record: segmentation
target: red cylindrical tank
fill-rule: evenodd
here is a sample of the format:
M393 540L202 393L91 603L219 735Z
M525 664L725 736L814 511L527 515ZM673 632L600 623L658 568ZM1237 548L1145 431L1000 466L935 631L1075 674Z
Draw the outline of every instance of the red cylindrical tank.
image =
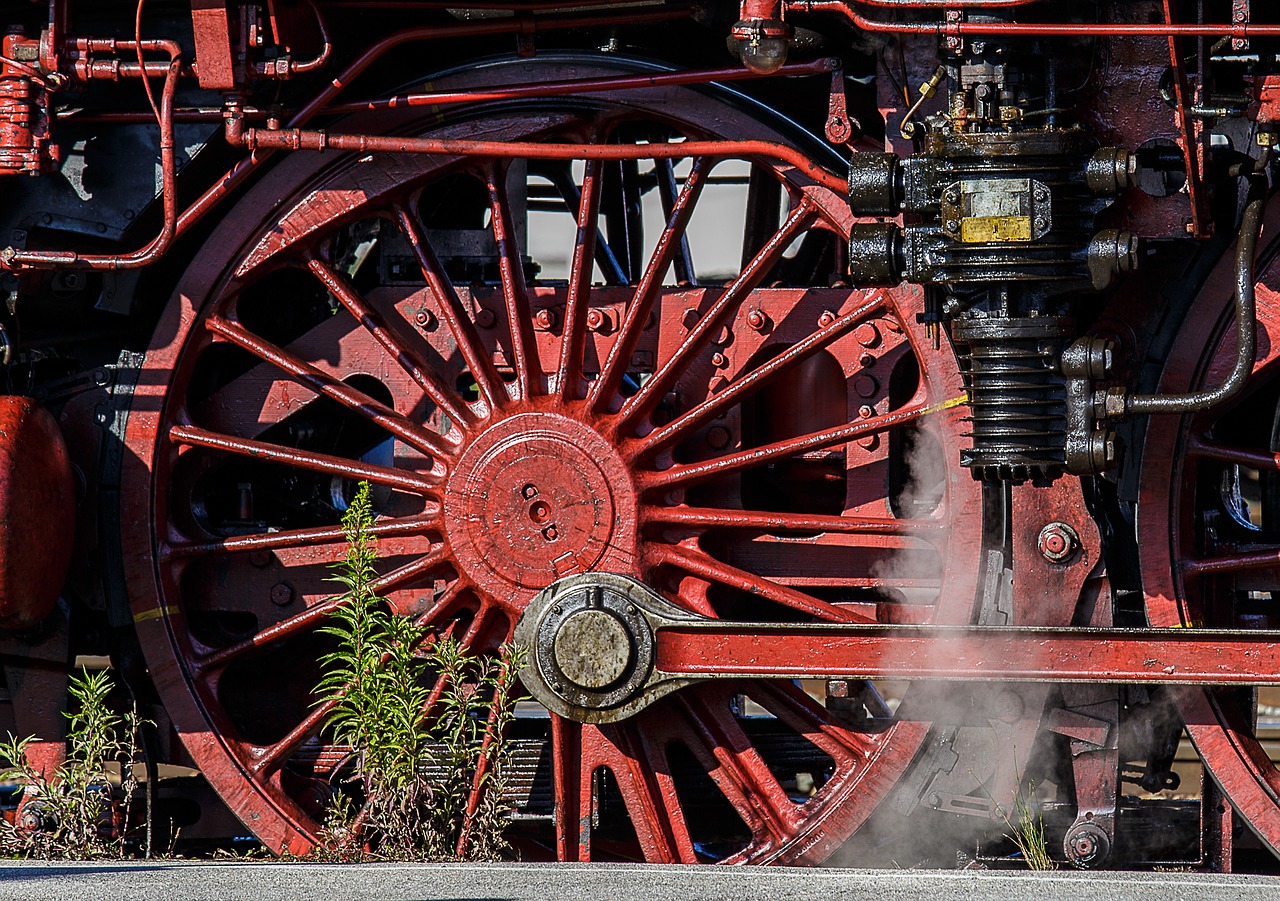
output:
M51 612L68 573L74 533L74 490L71 466L64 440L54 417L28 397L0 396L0 628L20 630L34 626Z

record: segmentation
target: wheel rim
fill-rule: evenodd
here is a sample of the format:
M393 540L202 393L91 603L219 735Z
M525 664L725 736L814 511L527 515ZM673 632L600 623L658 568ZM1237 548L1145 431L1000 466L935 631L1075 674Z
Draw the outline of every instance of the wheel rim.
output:
M520 207L544 197L497 161L383 157L335 162L298 156L282 163L223 223L186 273L151 346L128 424L125 484L128 574L135 621L160 693L188 750L229 805L270 848L303 851L314 841L325 780L339 754L317 735L324 708L310 708L315 669L314 629L326 608L325 565L343 552L336 518L354 480L369 479L378 495L382 593L399 613L456 634L476 652L493 653L530 596L560 575L592 568L635 576L704 615L759 619L969 621L981 524L977 486L967 479L928 478L917 446L953 461L961 432L955 364L921 338L918 293L785 287L800 266L781 256L802 235L795 258L839 248L850 224L846 203L788 169L757 166L747 199L790 208L748 244L748 263L727 286L653 284L648 306L637 304L648 255L626 219L647 182L666 212L684 202L711 204L710 163L611 174L603 163L557 174L529 161L560 194L562 213L605 228L576 225L566 279L537 279L517 249ZM911 762L927 733L927 723L839 719L792 683L750 683L687 689L626 723L590 727L553 717L518 720L522 740L550 758L547 797L523 811L536 821L522 838L526 856L671 861L820 862L861 825ZM569 108L507 107L483 120L431 126L434 136L519 139L782 138L717 97L679 90L640 92ZM455 77L457 85L564 77L556 60L537 60ZM441 221L479 212L492 238L488 250L470 258ZM375 220L379 278L371 287L351 264ZM803 391L828 414L820 421L777 401ZM672 230L668 258L677 278L696 268ZM425 284L395 284L392 241ZM813 794L801 797L799 767L808 766ZM866 428L852 440L840 429L861 417Z
M1280 212L1273 203L1265 221L1256 274L1258 301L1258 357L1244 393L1224 409L1182 417L1152 416L1145 441L1137 526L1148 621L1155 627L1276 628L1280 625L1261 608L1259 595L1280 576L1275 559L1280 540L1273 513L1265 512L1268 521L1255 525L1258 500L1275 494L1277 465L1266 461L1277 449L1272 431L1280 380L1280 306L1273 301L1280 277L1275 236ZM1276 852L1280 854L1280 773L1258 739L1252 692L1186 688L1174 692L1187 729L1207 769L1256 833ZM1226 253L1201 291L1167 361L1160 390L1173 393L1200 386L1221 384L1234 360L1233 311L1234 253ZM1247 500L1256 493L1253 514ZM1255 480L1249 470L1261 470Z

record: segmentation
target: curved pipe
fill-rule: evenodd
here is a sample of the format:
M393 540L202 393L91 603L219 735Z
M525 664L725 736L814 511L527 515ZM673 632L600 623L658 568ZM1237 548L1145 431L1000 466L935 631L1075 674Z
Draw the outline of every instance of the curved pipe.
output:
M1207 410L1232 398L1241 391L1252 372L1256 357L1256 335L1255 260L1257 244L1261 233L1265 196L1258 196L1249 201L1242 220L1236 252L1235 328L1237 339L1236 360L1228 377L1217 388L1180 394L1154 395L1133 395L1126 398L1125 411L1127 415L1178 414Z
M176 235L177 218L176 161L174 131L174 98L181 70L181 48L176 41L159 39L143 41L114 41L114 48L125 51L161 51L169 55L159 107L159 115L163 221L159 234L141 250L125 254L83 254L67 251L25 251L9 247L0 252L0 269L7 270L54 268L77 268L102 270L137 269L153 263L164 254ZM149 65L137 65L137 75L145 79ZM123 66L113 71L118 75L125 71Z
M453 37L491 35L526 32L536 29L575 29L616 22L615 16L593 14L577 16L518 17L403 29L388 35L366 49L288 121L292 129L304 125L320 112L359 75L390 50L413 42ZM272 154L273 150L265 149L240 161L183 212L177 221L177 234L181 235L239 186ZM681 4L652 10L644 9L630 12L627 20L633 24L668 21L690 16L690 8Z
M619 144L569 144L440 139L335 133L319 130L285 129L274 130L244 129L242 120L228 119L226 138L229 144L253 150L336 150L363 153L403 153L451 156L479 156L505 158L529 157L538 159L575 160L591 159L616 160L678 159L703 156L714 158L737 157L774 159L789 164L818 184L843 195L847 189L847 177L829 172L801 151L785 145L764 141L688 141L679 143Z
M332 56L333 46L326 22L320 10L312 0L306 0L313 12L321 38L322 48L318 55L310 60L294 61L285 56L268 62L254 64L254 74L264 77L287 79L299 74L304 74L316 71L327 65Z

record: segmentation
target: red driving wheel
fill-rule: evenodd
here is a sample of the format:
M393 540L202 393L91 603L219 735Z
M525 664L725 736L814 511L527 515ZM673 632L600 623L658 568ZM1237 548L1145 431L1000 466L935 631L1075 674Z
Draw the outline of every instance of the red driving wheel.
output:
M1152 416L1145 441L1137 526L1148 619L1153 626L1240 629L1280 627L1273 600L1280 578L1280 494L1280 305L1277 301L1280 210L1273 203L1267 215L1257 255L1258 351L1252 375L1242 394L1226 406L1190 416ZM1276 852L1280 854L1280 774L1258 738L1257 694L1251 690L1184 689L1175 694L1187 729L1207 769L1254 831ZM1234 251L1225 254L1196 299L1168 358L1161 386L1162 392L1175 393L1223 383L1237 354L1233 326Z
M162 699L190 755L229 805L270 848L304 851L314 840L336 760L311 694L326 639L315 630L332 604L328 565L343 555L340 514L359 480L372 483L382 567L377 588L396 611L489 655L508 637L527 600L561 575L592 570L628 574L701 614L753 621L970 621L982 519L978 485L953 467L961 438L960 381L949 350L935 350L916 321L919 291L855 291L838 283L850 217L846 201L780 162L728 160L558 162L528 159L294 155L277 166L239 203L193 260L159 326L134 395L123 493L130 592L139 635ZM865 822L918 752L928 726L896 720L871 686L849 688L866 702L852 715L827 710L816 685L756 681L686 689L622 724L595 727L524 709L513 726L515 837L527 858L819 863ZM508 141L787 140L740 96L678 88L468 111L452 119L365 120L349 127ZM432 81L439 89L618 73L623 64L542 59L486 65Z

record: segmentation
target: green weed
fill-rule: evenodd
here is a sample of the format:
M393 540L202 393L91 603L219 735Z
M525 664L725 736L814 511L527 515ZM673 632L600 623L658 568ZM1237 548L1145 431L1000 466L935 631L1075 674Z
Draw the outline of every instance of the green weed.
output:
M1019 850L1026 865L1033 870L1051 870L1056 869L1057 864L1049 855L1043 819L1034 800L1035 784L1032 780L1026 793L1019 791L1014 800L1014 811L1016 822L1001 810L1006 824L1010 831L1005 835Z
M328 859L473 860L498 858L510 850L502 835L511 815L504 797L509 757L506 728L514 717L514 684L524 656L506 645L495 657L470 656L453 637L435 635L390 610L370 587L375 577L376 542L370 531L374 521L367 484L362 482L343 520L349 550L333 578L344 589L323 632L336 639L337 649L323 657L324 673L317 687L318 703L331 706L326 725L333 741L351 747L350 770L359 803L340 793L331 805L316 855Z
M0 740L0 779L21 784L20 823L0 823L0 851L11 856L86 859L117 858L125 856L125 825L130 822L132 801L137 784L133 776L133 763L137 755L137 738L141 722L134 711L116 713L107 702L113 686L109 671L83 672L69 680L69 694L76 703L68 717L67 758L51 778L31 765L27 752L35 737ZM120 776L121 810L114 809L112 772L118 765ZM121 816L118 825L112 818L118 812Z

